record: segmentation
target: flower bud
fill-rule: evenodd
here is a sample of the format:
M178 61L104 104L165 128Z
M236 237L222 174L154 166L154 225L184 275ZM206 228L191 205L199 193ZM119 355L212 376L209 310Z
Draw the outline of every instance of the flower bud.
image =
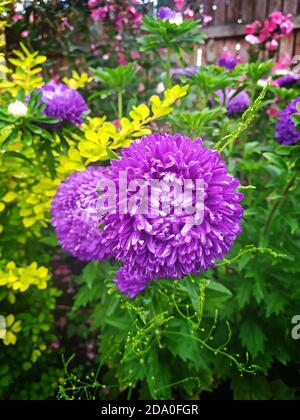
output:
M18 117L23 117L27 115L27 110L28 110L27 106L23 103L19 101L15 101L8 106L8 113L15 117L20 118Z

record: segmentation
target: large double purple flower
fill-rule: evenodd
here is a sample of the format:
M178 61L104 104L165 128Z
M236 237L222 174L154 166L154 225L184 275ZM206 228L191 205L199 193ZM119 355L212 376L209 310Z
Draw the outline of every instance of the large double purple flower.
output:
M162 278L179 279L191 273L198 273L214 266L217 259L222 259L230 250L234 241L241 231L241 220L243 212L240 202L244 195L236 191L240 181L228 174L226 165L217 151L204 148L201 138L193 141L179 134L153 134L135 141L129 148L123 149L121 159L112 161L110 169L104 173L103 169L89 168L84 172L72 175L60 188L54 200L52 210L53 224L64 249L84 259L103 258L107 254L124 263L124 267L120 269L115 280L118 287L126 296L132 298L142 291L151 280ZM191 181L189 202L197 207L197 180L201 180L204 200L202 204L203 220L200 224L188 214L176 214L173 201L168 214L163 206L165 197L161 188L155 197L157 207L154 212L138 212L140 203L133 207L128 206L128 211L122 214L117 211L100 216L94 213L97 199L96 187L104 176L117 186L121 174L126 174L126 181L143 180L143 190L151 191L152 182L160 181L181 185L187 180ZM122 191L118 186L114 195L117 205L121 204L123 199ZM101 218L101 233L97 228Z
M180 182L190 178L193 182L199 179L204 181L204 219L201 224L187 225L185 215L167 214L162 210L153 215L138 214L134 211L130 214L109 214L104 218L103 242L116 259L120 260L147 279L164 278L179 279L188 274L203 271L214 266L216 259L221 259L230 249L234 241L241 231L240 223L243 213L243 209L239 203L243 198L243 194L235 192L240 182L227 173L226 165L218 152L204 148L201 139L193 141L181 135L155 134L143 138L135 142L128 148L123 150L121 160L112 162L110 177L117 183L121 172L126 172L128 181L142 178L149 185L152 180L170 179L174 182Z

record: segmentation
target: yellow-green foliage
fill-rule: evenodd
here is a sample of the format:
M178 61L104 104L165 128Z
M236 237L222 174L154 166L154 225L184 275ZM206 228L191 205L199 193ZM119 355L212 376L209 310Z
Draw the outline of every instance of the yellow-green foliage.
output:
M60 164L58 168L58 173L63 176L75 171L84 170L85 167L94 162L111 159L113 150L129 146L134 139L151 133L151 123L156 120L171 113L173 109L172 106L176 101L186 95L188 90L188 85L182 86L176 85L165 91L163 101L157 96L152 96L150 99L151 106L150 107L145 104L136 105L129 114L130 118L122 118L120 121L120 130L112 122L107 122L105 117L99 118L88 118L81 128L83 136L76 137L77 145L72 143L67 156L60 157Z
M16 96L19 90L23 89L27 95L29 93L34 89L43 85L43 79L39 74L43 69L39 66L46 61L46 57L41 55L37 52L32 53L27 49L23 43L20 44L21 50L14 50L15 58L9 58L8 61L15 67L15 71L13 73L8 67L3 67L9 78L0 82L0 89L3 89L9 92L12 96Z

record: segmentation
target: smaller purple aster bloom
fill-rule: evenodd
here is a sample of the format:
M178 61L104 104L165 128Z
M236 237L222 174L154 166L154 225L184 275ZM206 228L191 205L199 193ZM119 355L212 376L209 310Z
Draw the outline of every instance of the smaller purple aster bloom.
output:
M158 17L162 20L167 20L175 18L176 14L177 13L168 7L160 7L158 11Z
M84 171L74 173L61 183L53 200L51 209L52 223L59 241L63 249L83 261L101 260L109 257L102 243L102 235L99 226L101 222L101 217L98 213L96 205L99 198L97 191L97 187L101 179L103 179L107 171L101 167L93 167L91 166Z
M161 7L158 12L158 17L163 21L168 21L171 23L177 24L181 24L183 20L183 17L181 13L173 11L168 7Z
M275 132L277 140L280 144L287 145L291 145L295 143L300 140L300 132L296 129L293 121L291 115L297 113L297 105L300 101L300 96L294 100L284 109L280 112L277 123L275 128Z
M196 67L186 67L184 68L175 68L171 70L171 74L173 81L180 81L180 77L178 76L182 75L187 78L191 79L194 74L197 74L198 71Z
M292 85L298 83L300 80L300 75L292 74L293 73L289 74L288 74L275 80L276 85L280 87L284 87Z
M244 91L240 92L236 95L236 90L228 88L229 89L226 89L225 97L224 98L224 93L222 90L218 90L215 92L219 99L220 106L221 105L226 106L228 115L232 115L232 114L244 112L250 105L250 98L248 94ZM214 101L210 101L213 103L214 105Z
M134 298L145 289L151 280L144 274L140 273L133 268L129 266L124 266L116 272L116 277L114 281L121 292L125 294L126 297L132 299Z
M223 67L230 71L234 70L236 66L239 62L239 58L236 56L227 51L226 51L219 57L218 61L218 65L221 67Z
M82 117L83 113L87 111L88 108L84 99L79 92L71 88L64 84L48 83L37 90L42 94L41 100L46 106L44 110L44 114L48 117L54 118L58 118L61 122L66 121L75 124L82 124Z

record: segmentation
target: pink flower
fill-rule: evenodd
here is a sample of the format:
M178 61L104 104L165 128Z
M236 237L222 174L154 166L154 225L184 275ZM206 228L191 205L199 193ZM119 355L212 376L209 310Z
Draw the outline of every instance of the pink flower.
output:
M245 31L246 35L255 35L258 31L261 26L261 22L258 20L256 20L252 23L247 25L245 29Z
M253 45L256 45L260 43L260 41L258 37L253 35L247 35L245 38L246 41Z
M272 72L275 73L279 71L280 70L289 70L290 67L292 63L292 60L289 54L288 53L284 53L280 58L276 64L273 68Z
M285 19L285 15L280 11L274 11L276 12L272 12L269 16L269 19L273 21L276 25L280 25L284 20Z
M280 112L276 105L274 104L273 104L268 108L267 113L270 117L276 117L278 116Z
M267 50L271 52L276 51L279 45L278 41L277 41L273 39L273 40L266 43L266 46Z
M138 93L141 93L145 91L145 85L142 83L139 84L137 89Z
M23 38L27 38L29 36L30 32L29 30L23 30L25 31L21 32L21 37Z
M277 26L277 23L276 23L271 19L270 18L265 20L264 25L263 32L267 34L269 34L275 31Z
M189 7L184 11L184 17L188 19L193 19L194 15L194 11Z
M293 29L293 24L291 20L289 18L282 23L280 24L280 28L283 34L288 35L290 35L292 33Z
M213 20L212 16L208 15L204 13L202 13L201 16L203 20L203 25L205 26Z
M126 56L123 53L119 53L118 56L118 61L119 65L127 65L128 63Z
M175 5L178 11L182 11L182 10L184 6L185 0L175 0Z
M60 347L60 342L58 339L54 341L51 343L50 342L50 347L53 349L58 350Z
M15 14L12 18L12 21L15 23L23 19L23 15L22 15L19 13Z
M97 5L100 1L101 0L89 0L88 3L88 7L92 8L93 7Z
M258 38L260 43L262 43L268 38L270 34L269 33L265 28L259 35Z
M137 51L132 51L130 54L131 58L135 60L137 60L141 58L141 56L139 52Z
M108 6L104 6L96 9L93 9L91 13L91 16L94 21L103 20L106 16L108 12Z

